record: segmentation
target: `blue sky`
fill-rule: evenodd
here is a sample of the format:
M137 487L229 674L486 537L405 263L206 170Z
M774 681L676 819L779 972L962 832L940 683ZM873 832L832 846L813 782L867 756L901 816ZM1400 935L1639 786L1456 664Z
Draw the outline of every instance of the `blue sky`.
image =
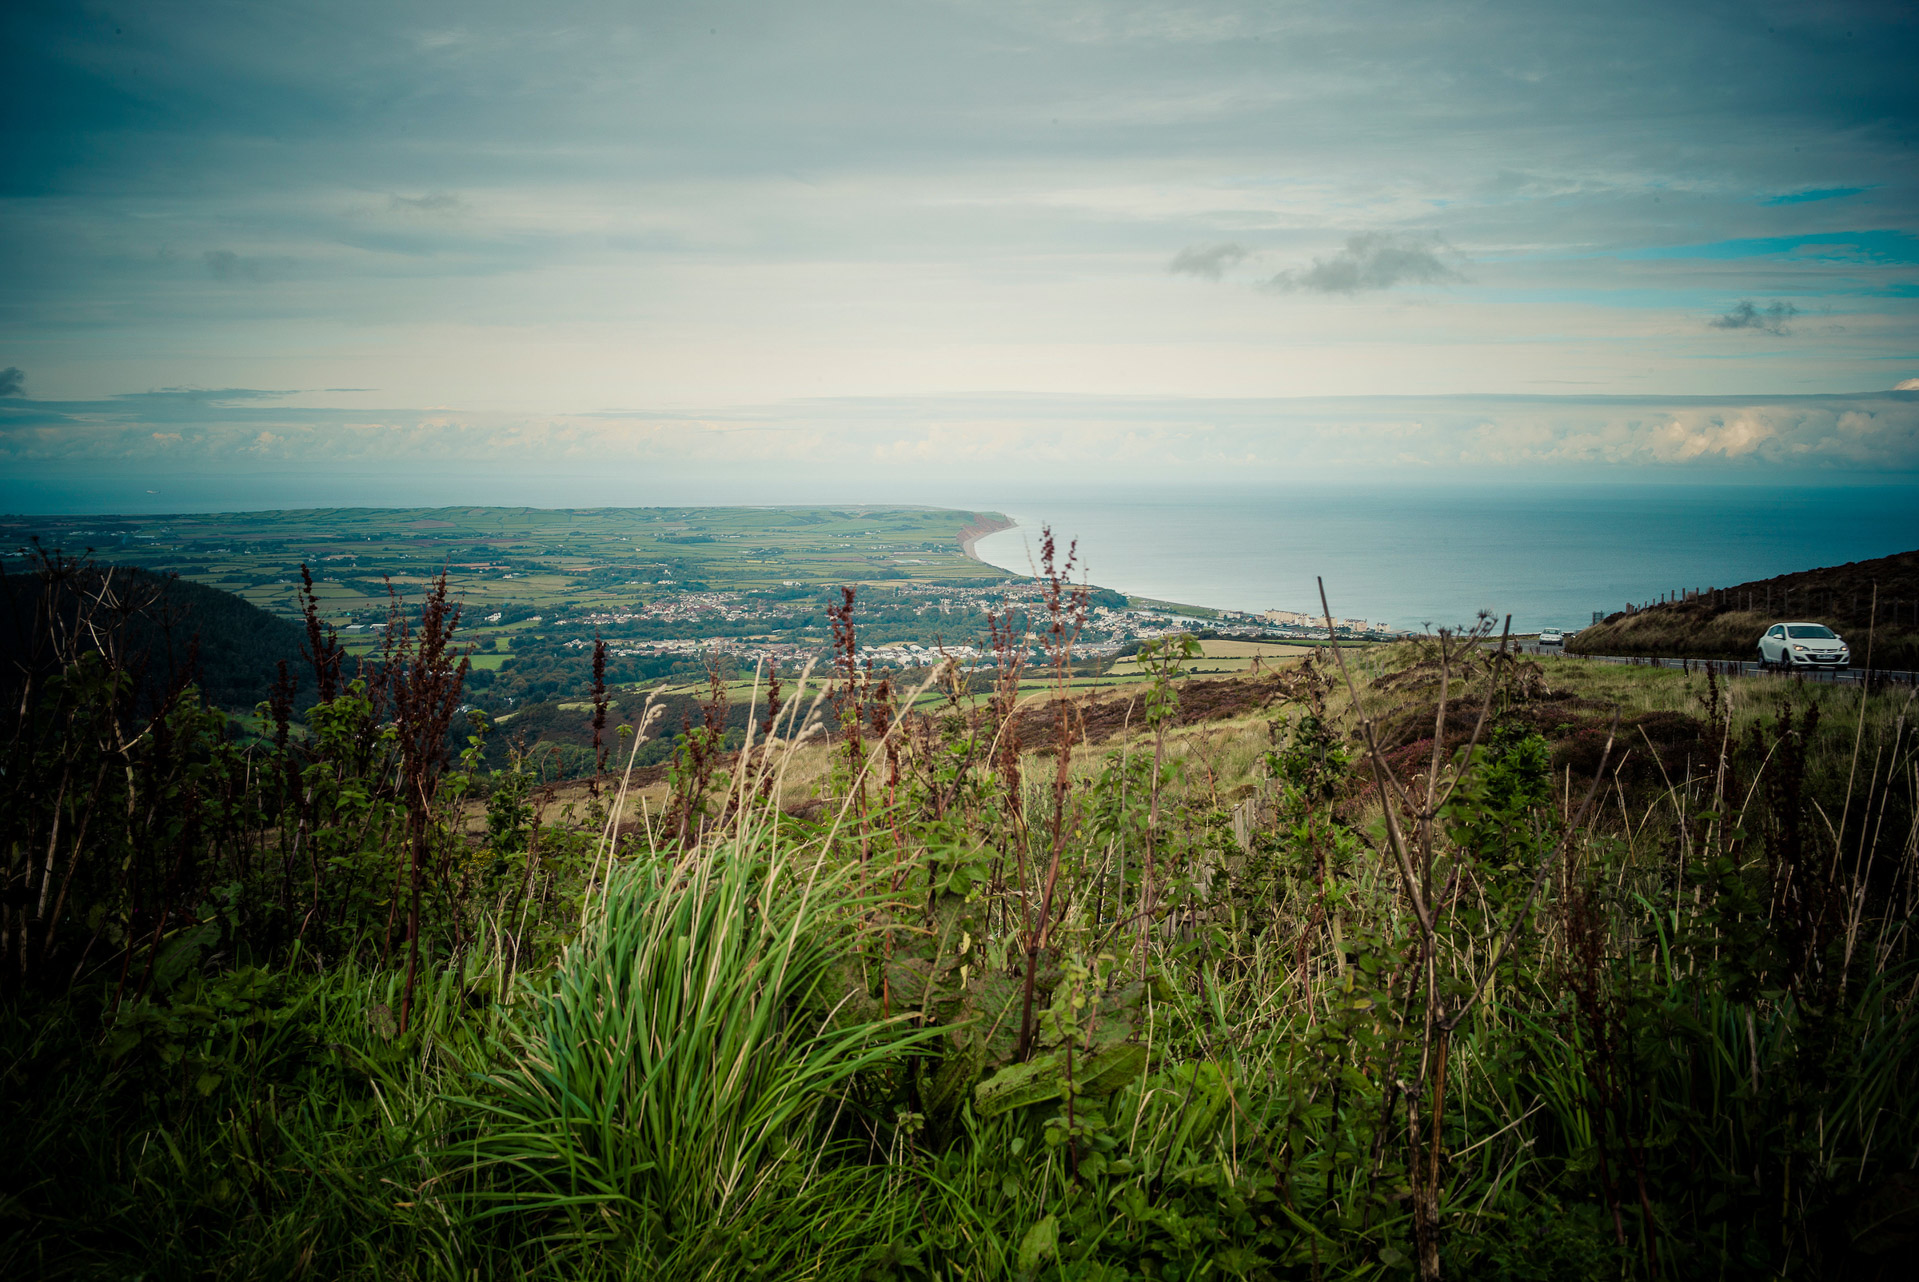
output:
M695 4L21 3L1 15L9 72L0 78L0 370L0 464L15 471L413 465L801 468L913 473L1069 466L1131 478L1231 467L1260 476L1385 466L1919 471L1919 401L1890 390L1919 374L1919 20L1905 4L1237 4L944 2Z

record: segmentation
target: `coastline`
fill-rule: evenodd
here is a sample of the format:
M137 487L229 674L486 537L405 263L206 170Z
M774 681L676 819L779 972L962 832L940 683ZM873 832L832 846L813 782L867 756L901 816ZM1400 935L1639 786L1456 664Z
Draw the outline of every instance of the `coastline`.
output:
M964 554L969 558L983 565L993 565L981 558L975 549L978 541L992 534L1018 528L1019 522L996 513L983 516L975 512L976 521L961 528L958 535ZM1215 608L1129 594L1125 594L1132 605L1152 609L1160 609L1178 613L1202 620L1217 620L1221 612ZM1007 573L1023 579L1026 575L995 566Z
M979 557L976 550L977 542L988 535L1016 528L1018 523L998 513L982 514L974 513L974 521L962 527L957 536L964 556L982 564L988 564Z

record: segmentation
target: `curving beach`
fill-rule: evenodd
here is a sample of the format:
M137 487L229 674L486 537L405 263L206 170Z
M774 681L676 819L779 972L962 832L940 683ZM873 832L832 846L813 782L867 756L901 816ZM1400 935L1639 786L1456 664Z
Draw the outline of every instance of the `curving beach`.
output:
M974 520L960 529L958 536L964 555L977 561L981 560L976 551L977 542L988 535L1015 528L1017 523L999 513L974 513Z

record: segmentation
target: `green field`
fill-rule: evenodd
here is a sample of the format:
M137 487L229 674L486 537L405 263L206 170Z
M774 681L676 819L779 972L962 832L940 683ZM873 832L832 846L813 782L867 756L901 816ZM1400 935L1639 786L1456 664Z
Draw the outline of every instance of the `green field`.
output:
M304 568L311 575L319 620L335 630L351 661L379 656L395 598L411 612L441 572L462 611L455 644L470 660L463 698L510 732L493 738L491 757L579 737L557 705L591 697L594 645L604 642L606 687L627 693L667 683L674 698L703 690L709 661L743 675L773 667L788 677L830 661L834 625L829 613L852 586L859 663L909 689L943 656L959 662L976 692L992 682L991 615L1029 633L1022 698L1045 686L1041 584L971 558L965 540L1006 524L997 513L908 507L664 508L567 510L471 507L399 510L343 509L135 518L0 518L0 550L39 547L160 572L228 593L283 620L301 618ZM1144 640L1179 631L1218 613L1094 588L1073 649L1072 689L1136 683L1146 675L1129 655ZM1213 640L1186 670L1197 677L1242 674L1304 652L1299 645ZM277 657L286 659L296 679L311 683L300 637L283 626L277 652L259 655L251 680L221 698L230 711L245 713L268 694Z
M280 614L296 614L301 564L310 567L324 611L342 626L385 619L388 584L405 599L416 599L443 569L475 632L533 626L533 615L614 610L688 592L738 592L846 584L991 584L1012 576L964 554L963 537L1005 523L1000 514L911 507L865 507L560 509L465 507L404 509L339 509L134 517L0 517L0 547L47 546L118 563L171 571L229 591ZM493 630L480 622L496 610L504 617Z
M1317 648L1318 642L1254 642L1234 640L1207 640L1200 643L1203 657L1186 665L1188 671L1196 675L1216 675L1257 671L1287 659L1296 658ZM1115 679L1138 679L1144 674L1136 658L1116 659L1109 673ZM1366 643L1357 643L1363 649Z

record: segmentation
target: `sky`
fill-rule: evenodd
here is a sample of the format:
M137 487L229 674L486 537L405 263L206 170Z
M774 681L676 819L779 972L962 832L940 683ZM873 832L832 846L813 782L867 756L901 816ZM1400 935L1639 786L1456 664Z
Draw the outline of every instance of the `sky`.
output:
M1919 375L1919 9L1904 3L1161 3L995 0L647 4L150 1L109 6L12 0L0 15L0 507L98 504L151 476L431 472L486 478L489 498L534 470L610 484L686 476L762 490L850 477L872 490L1014 474L1138 482L1493 470L1561 476L1919 474Z

